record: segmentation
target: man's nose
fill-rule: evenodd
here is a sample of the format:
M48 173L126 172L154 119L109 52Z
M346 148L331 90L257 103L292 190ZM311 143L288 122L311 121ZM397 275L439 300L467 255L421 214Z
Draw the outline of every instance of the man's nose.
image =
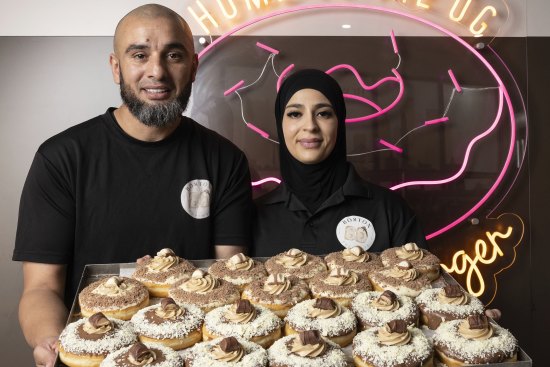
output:
M163 59L158 55L152 55L149 59L147 67L147 76L154 79L159 80L163 79L165 75L165 67L166 67Z

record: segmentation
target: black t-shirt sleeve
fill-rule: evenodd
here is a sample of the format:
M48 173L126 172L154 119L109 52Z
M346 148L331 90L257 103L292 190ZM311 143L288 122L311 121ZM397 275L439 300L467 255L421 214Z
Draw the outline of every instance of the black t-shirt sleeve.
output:
M218 202L216 203L214 217L214 233L213 237L215 245L234 245L248 247L250 243L251 231L251 219L252 203L251 180L247 159L241 151L231 164L225 166L224 169L230 169L230 174L224 186L218 196Z
M404 200L400 199L400 204L396 208L399 213L395 216L397 220L394 224L392 231L392 247L401 246L409 242L414 242L421 248L427 249L428 248L426 239L420 224L417 219L416 215L414 213L408 206Z
M56 166L38 151L35 156L24 185L20 203L18 222L13 260L57 264L66 264L70 262L72 257L75 228L75 205L74 196L70 188L69 181L60 168Z

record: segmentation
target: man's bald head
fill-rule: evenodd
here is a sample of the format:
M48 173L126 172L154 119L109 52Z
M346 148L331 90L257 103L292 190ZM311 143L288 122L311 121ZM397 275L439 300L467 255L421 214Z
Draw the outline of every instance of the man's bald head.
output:
M163 19L170 22L180 25L185 38L184 43L189 46L189 51L194 52L194 47L192 35L190 28L186 21L181 16L171 9L158 4L147 4L134 9L125 15L119 22L115 30L113 45L115 54L120 52L120 39L126 28L136 24L141 20Z

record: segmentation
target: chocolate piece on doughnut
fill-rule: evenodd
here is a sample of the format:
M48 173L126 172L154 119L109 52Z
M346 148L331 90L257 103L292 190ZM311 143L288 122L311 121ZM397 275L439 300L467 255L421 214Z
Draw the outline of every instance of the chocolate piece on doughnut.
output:
M451 298L456 298L462 296L463 292L460 286L461 285L454 284L452 285L448 285L443 288L445 293L445 296Z
M313 345L320 344L322 341L321 337L318 331L316 330L307 330L309 331L304 331L299 333L299 337L302 344L303 345Z
M130 362L134 361L140 364L144 361L149 360L154 360L156 356L155 357L155 353L150 350L147 346L140 342L137 342L129 349L128 354Z
M488 319L485 315L481 314L476 314L478 315L472 315L467 318L470 329L475 330L473 329L478 329L482 330L487 328L488 326Z
M323 297L316 299L316 300L313 307L324 310L333 310L336 308L336 304L332 299L324 297Z
M392 320L387 324L389 328L391 333L395 333L402 334L406 332L407 330L407 324L402 320Z
M393 304L397 299L397 298L396 294L389 290L385 290L378 298L386 304Z
M226 353L230 353L236 351L238 351L241 347L240 343L239 343L235 337L226 337L221 341L219 345L221 350Z
M249 300L244 300L240 299L242 300L237 301L236 313L241 314L248 314L252 312L253 312L253 307L250 302Z

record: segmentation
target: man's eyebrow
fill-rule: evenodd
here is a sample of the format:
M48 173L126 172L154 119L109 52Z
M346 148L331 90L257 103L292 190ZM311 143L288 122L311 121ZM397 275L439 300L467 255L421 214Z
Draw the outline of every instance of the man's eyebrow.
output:
M149 46L145 44L131 44L126 48L125 53L128 53L132 51L139 50L144 50L149 48Z
M174 43L169 43L164 46L164 49L169 50L171 50L175 49L183 51L186 53L188 52L186 48L183 43L177 42L172 42ZM126 49L126 53L137 50L145 50L150 48L150 46L146 44L130 44Z

